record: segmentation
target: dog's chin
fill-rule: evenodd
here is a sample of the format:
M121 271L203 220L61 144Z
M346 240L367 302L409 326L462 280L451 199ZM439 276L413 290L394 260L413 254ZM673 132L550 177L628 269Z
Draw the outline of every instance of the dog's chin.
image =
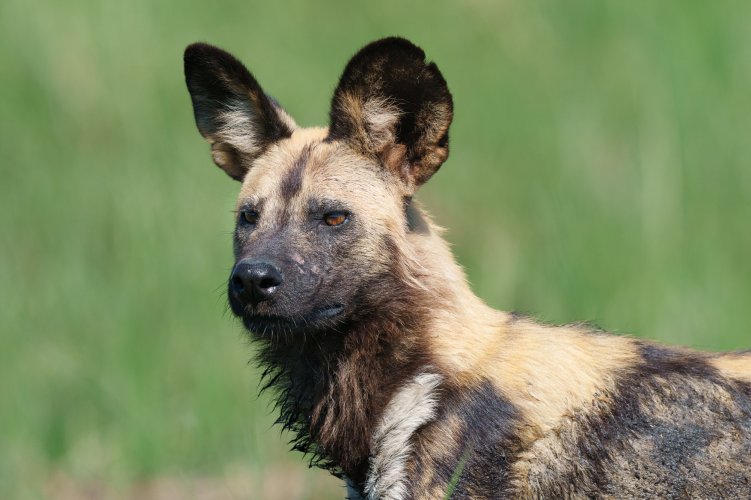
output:
M297 334L318 332L333 328L343 320L345 308L342 304L333 304L315 309L306 314L290 316L259 314L247 312L241 316L247 330L260 337L273 337L277 335L287 336Z

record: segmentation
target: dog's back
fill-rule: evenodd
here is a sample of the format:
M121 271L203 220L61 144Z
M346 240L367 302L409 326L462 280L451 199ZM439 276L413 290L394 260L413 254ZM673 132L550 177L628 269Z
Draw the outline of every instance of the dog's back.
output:
M508 317L491 344L494 352L452 352L459 360L475 359L475 376L439 396L444 403L430 424L415 432L414 462L406 467L417 481L405 489L420 498L437 498L450 488L454 498L497 498L502 496L545 498L583 497L644 498L745 498L751 496L751 352L714 356L664 347L580 327L547 327L523 318Z

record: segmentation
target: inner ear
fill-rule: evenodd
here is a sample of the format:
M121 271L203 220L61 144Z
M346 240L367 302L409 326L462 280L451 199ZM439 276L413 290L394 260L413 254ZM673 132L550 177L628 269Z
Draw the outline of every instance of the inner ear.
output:
M365 154L376 156L385 168L397 175L411 192L424 182L438 169L448 156L448 131L453 115L453 101L445 81L435 64L426 62L424 52L407 40L400 38L387 38L372 43L360 50L347 64L332 99L329 139L347 141Z
M213 161L234 179L241 180L256 158L262 154L271 144L285 137L289 137L296 126L290 116L272 99L266 95L256 80L240 61L225 51L207 44L197 43L187 47L184 56L186 83L190 93L197 127L211 145Z

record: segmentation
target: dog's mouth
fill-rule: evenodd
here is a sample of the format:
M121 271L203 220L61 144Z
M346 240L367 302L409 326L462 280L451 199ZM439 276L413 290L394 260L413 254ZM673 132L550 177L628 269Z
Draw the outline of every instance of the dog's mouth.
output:
M243 322L248 330L260 336L272 335L276 333L283 333L287 334L322 330L328 327L334 327L342 317L345 310L344 305L337 303L318 308L307 314L291 316L271 315L252 313L247 313L242 316Z

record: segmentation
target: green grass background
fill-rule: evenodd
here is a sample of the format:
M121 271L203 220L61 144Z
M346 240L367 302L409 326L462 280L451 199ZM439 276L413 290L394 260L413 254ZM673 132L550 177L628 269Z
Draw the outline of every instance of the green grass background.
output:
M98 496L122 495L165 477L195 493L194 478L250 477L260 485L272 481L301 498L343 497L343 491L319 472L305 473L301 457L287 453L264 398L256 400L257 371L246 363L252 354L238 325L225 310L224 282L231 265L232 206L238 186L214 166L194 124L182 73L182 50L190 41L208 41L234 52L303 125L325 124L331 90L349 56L366 41L395 33L410 38L438 62L456 99L451 158L421 193L421 199L443 226L477 293L497 308L525 311L551 322L589 320L611 330L707 349L751 348L751 3L739 1L507 1L331 2L2 0L0 10L0 498L60 498L82 485ZM262 497L258 488L228 498Z

